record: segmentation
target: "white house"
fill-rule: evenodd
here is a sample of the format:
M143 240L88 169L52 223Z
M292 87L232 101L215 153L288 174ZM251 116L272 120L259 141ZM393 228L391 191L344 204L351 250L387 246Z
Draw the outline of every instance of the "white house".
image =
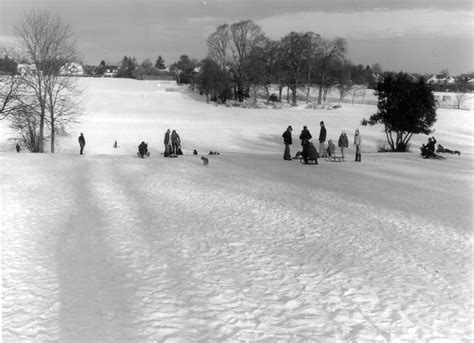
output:
M452 77L448 75L440 74L433 74L427 81L427 83L432 84L453 84L455 83L455 79Z
M83 67L81 64L77 63L66 63L62 68L61 66L60 73L62 75L82 76L84 75L84 73Z
M105 70L103 76L106 77L115 77L117 74L119 70L120 69L116 66L105 66Z

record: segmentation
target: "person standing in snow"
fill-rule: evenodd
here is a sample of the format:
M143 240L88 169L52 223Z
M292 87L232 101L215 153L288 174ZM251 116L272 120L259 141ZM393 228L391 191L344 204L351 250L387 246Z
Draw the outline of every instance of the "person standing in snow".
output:
M339 138L338 143L338 147L340 148L342 157L344 158L344 148L347 148L348 146L348 138L345 132L342 132Z
M282 135L282 136L284 140L285 149L284 152L284 157L283 155L284 160L292 160L292 158L290 152L290 146L292 143L292 134L291 136L292 128L290 124L287 129Z
M356 148L355 157L355 161L357 162L361 162L361 143L362 141L361 136L358 129L355 130L354 140L354 144Z
M170 129L168 129L165 134L164 138L165 152L165 157L169 155L170 153Z
M86 143L85 140L83 133L80 133L80 137L79 135L78 140L80 147L80 155L84 154L83 153L84 148Z
M325 149L326 133L326 129L323 121L321 121L320 124L321 130L320 128L319 141L319 151L321 155L321 157L326 157L327 155L326 149Z
M174 129L171 134L172 151L173 155L176 155L178 151L178 147L180 147L180 138L176 131Z
M304 126L299 138L301 140L301 144L303 149L302 153L305 164L309 163L308 162L308 153L309 141L312 137L308 129L307 130L307 126Z
M16 150L18 154L21 150L21 148L18 142L16 145Z

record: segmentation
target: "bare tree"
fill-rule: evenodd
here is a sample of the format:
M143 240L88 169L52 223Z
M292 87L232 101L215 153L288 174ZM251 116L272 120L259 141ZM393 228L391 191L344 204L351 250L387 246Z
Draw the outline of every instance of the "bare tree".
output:
M321 36L318 34L314 34L310 32L311 35L310 50L308 53L308 58L309 60L307 64L306 63L307 69L307 85L306 102L308 103L309 101L311 90L312 81L315 68L316 57L318 56L319 45L320 45L321 40Z
M291 32L281 39L280 48L280 59L285 62L283 68L286 72L287 80L286 82L289 88L292 92L292 105L297 106L297 92L300 84L304 84L305 76L305 71L307 68L311 58L312 52L314 34L312 32L302 33Z
M62 77L57 79L54 87L47 87L47 109L49 113L49 118L47 118L47 123L50 128L50 136L51 152L54 154L55 150L56 134L61 135L67 135L67 129L69 125L76 122L76 118L82 113L80 98L81 90L76 86L75 79L70 77Z
M0 70L0 120L7 118L11 114L17 110L19 106L19 102L18 99L22 91L22 85L21 78L17 74L17 64L11 56L10 51L6 47L2 47L1 50L4 58L0 60L4 61L8 61L9 68Z
M6 75L0 75L0 120L6 118L13 113L18 110L19 106L20 106L19 99L22 89L22 85L21 78L17 75L11 74Z
M28 104L20 102L15 111L11 112L9 116L10 126L20 137L21 142L27 147L29 151L34 152L38 151L40 117L37 110L39 107L35 102L35 97L30 97L31 103Z
M324 39L320 40L318 56L318 77L319 89L318 104L321 104L322 99L323 95L323 90L326 83L326 79L328 75L328 69L334 60L343 58L346 52L347 48L347 44L344 38L336 38L332 40Z
M229 33L229 28L228 24L224 24L217 27L216 31L209 36L207 41L208 47L208 53L210 58L216 62L222 69L226 68L228 61L227 57L228 55L228 47L230 42Z
M215 32L210 35L208 39L209 57L219 64L222 69L231 71L234 81L234 97L240 101L243 101L244 94L246 93L245 89L249 84L248 76L245 72L249 57L254 48L263 48L267 40L260 27L251 20L246 20L234 23L229 26L226 24L218 26Z
M245 67L250 55L255 48L264 47L266 39L260 27L251 20L247 20L234 23L230 26L230 42L229 47L231 52L230 57L230 66L236 84L237 92L237 97L239 101L243 101L243 99L245 92L244 88L247 86L248 80L248 76L245 72Z
M27 73L22 76L22 81L35 98L39 111L39 130L37 144L33 151L44 152L44 130L48 114L51 125L52 151L54 153L54 140L56 127L55 118L68 116L69 110L61 112L61 107L56 100L68 95L68 89L72 82L65 81L73 76L67 75L61 75L61 67L76 59L76 50L71 28L63 22L59 16L52 17L47 11L32 11L26 15L14 28L17 37L24 51L25 56L37 67L35 72ZM23 99L24 105L29 106Z
M354 103L355 97L359 97L362 96L362 101L361 103L363 104L366 93L366 87L363 85L354 85L350 88L349 92L352 96L352 106Z
M458 93L456 93L456 97L455 106L456 109L462 109L465 102L473 98L473 96L465 91L464 92Z

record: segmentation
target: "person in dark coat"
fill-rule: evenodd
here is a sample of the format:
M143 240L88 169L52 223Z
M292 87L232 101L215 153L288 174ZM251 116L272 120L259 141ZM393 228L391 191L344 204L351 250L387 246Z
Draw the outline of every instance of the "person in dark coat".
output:
M169 155L170 153L170 130L168 129L165 134L164 138L165 152L165 157Z
M436 140L434 137L430 137L429 139L428 137L428 143L420 148L422 155L425 158L435 157L439 156L435 153Z
M84 148L86 143L85 140L83 133L80 133L80 137L79 135L78 140L80 147L80 153L82 156Z
M18 142L16 145L16 150L18 154L21 150L21 148Z
M292 127L290 126L289 125L287 129L282 135L282 136L284 140L285 149L284 152L284 157L283 155L284 160L292 160L292 158L290 152L290 146L292 143L292 137L291 133L292 131Z
M348 148L348 138L345 132L342 132L339 138L338 143L338 147L340 148L342 157L344 158L344 149L347 148Z
M139 156L142 158L144 158L144 156L149 156L148 150L148 146L143 140L140 145L138 147Z
M302 154L305 164L309 163L308 162L308 147L310 142L309 141L312 137L308 129L307 130L307 126L304 126L299 138L301 140L301 144L303 149Z
M321 121L320 124L321 130L320 128L319 141L319 150L321 154L321 157L323 157L327 156L327 154L325 146L326 136L327 132L323 121Z
M308 155L307 159L316 161L315 162L315 164L318 164L318 160L317 162L318 156L319 156L317 151L313 143L309 142L308 145ZM304 162L307 163L307 160Z
M171 134L172 151L173 155L177 155L178 151L178 149L180 146L180 138L176 131L174 129Z

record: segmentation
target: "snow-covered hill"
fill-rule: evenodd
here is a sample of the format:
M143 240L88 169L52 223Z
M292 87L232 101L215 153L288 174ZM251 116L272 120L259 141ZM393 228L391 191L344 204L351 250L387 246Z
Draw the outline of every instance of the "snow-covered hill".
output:
M298 108L277 110L255 110L211 106L189 94L166 92L167 84L126 80L84 79L86 113L70 137L61 138L58 154L13 153L2 122L1 185L3 281L2 305L4 341L124 341L190 342L195 341L329 341L472 341L472 112L439 110L435 137L446 146L463 151L461 157L448 155L446 160L419 159L417 147L426 137L414 137L412 154L376 154L378 141L385 139L380 127L361 128L364 141L362 163L352 162L352 149L345 163L320 162L316 167L282 159L281 133L290 123L294 128L292 152L297 151L299 129L306 124L317 138L319 121L325 120L329 138L336 139L343 129L351 137L361 118L375 112L374 106L345 106L334 111ZM172 160L160 157L165 129L177 129L183 140L184 156ZM136 147L141 140L149 141L152 157L144 160L135 158ZM201 153L216 149L222 155L210 156L207 168L191 152L195 148ZM77 133L84 132L87 142L84 157L78 154ZM111 147L116 139L120 148Z

